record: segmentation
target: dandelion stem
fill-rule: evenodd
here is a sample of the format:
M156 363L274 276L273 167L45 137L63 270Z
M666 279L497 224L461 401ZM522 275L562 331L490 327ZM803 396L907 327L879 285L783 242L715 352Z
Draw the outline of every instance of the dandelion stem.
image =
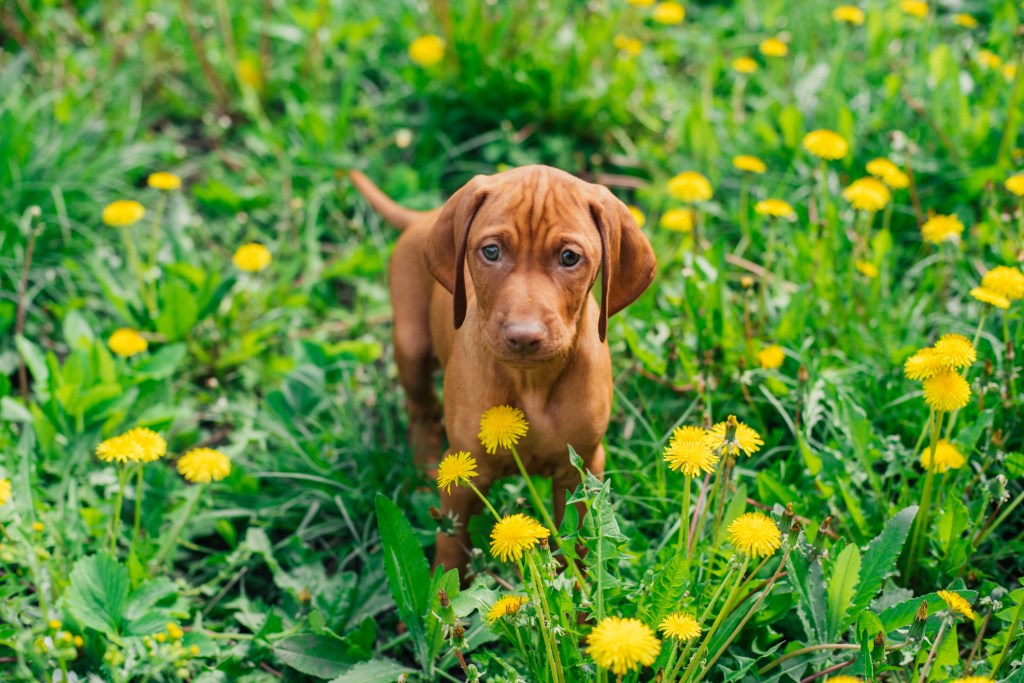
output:
M1024 608L1024 601L1019 601L1009 628L1006 639L998 657L991 671L990 677L995 680L1005 660L1011 645L1014 641L1014 636L1021 619Z
M745 572L750 560L750 556L746 556L740 569L736 580L716 618L711 627L703 638L700 646L694 654L682 676L682 681L689 681L711 641L723 621L729 612L728 608L736 597L744 577Z
M124 465L118 465L118 491L114 505L114 515L111 528L110 549L110 554L112 557L116 554L117 540L121 522L121 510L123 503L123 496L127 478L127 471Z
M739 634L749 620L758 609L770 592L782 572L792 548L787 548L775 572L764 587L756 601L733 631L704 668L697 681L710 669L726 650Z
M501 521L501 517L492 505L480 490L468 479L462 480L472 489L485 505L497 521Z
M932 663L936 656L939 648L943 640L946 630L950 623L951 619L945 618L942 622L932 647L921 670L918 679L918 683L925 683Z
M542 610L542 625L541 634L547 650L552 676L556 683L560 682L561 664L557 646L553 641L553 628L550 609L548 603L545 589L541 581L539 570L536 565L532 552L528 552L526 557L535 591Z
M514 444L510 448L515 461L531 495L534 504L544 521L562 554L585 596L589 598L587 585L579 568L573 558L574 554L567 553L558 531L545 506L541 504L540 497L529 476Z
M132 547L138 540L140 535L142 511L142 497L144 480L143 475L143 464L139 463L137 467L137 480L136 489L135 514L133 524Z
M921 550L922 539L927 532L935 473L934 465L935 455L941 429L943 413L933 411L933 415L931 435L929 466L926 471L924 487L922 492L921 501L910 548L905 566L905 574L909 576L916 562L917 557Z
M164 538L153 560L155 566L160 567L173 547L177 544L178 539L185 525L190 519L203 492L206 488L206 484L196 484L191 486L182 512L176 516L174 523L170 531Z
M680 531L677 552L683 552L685 548L687 555L687 560L689 560L689 541L688 537L689 525L689 513L691 489L691 477L684 476L681 508L680 515Z

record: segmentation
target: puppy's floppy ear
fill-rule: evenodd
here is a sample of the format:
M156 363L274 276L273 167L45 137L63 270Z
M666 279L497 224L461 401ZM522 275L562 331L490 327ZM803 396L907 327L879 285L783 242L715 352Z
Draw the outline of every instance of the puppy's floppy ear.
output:
M590 212L600 235L602 248L601 307L598 332L602 342L606 338L608 318L627 306L642 294L651 283L655 275L656 259L652 247L626 206L605 188L601 188L598 199L590 203Z
M465 286L465 259L468 236L474 217L488 195L483 182L486 176L476 176L459 190L445 203L427 239L424 253L427 267L432 276L453 295L455 329L460 328L465 319L467 306Z

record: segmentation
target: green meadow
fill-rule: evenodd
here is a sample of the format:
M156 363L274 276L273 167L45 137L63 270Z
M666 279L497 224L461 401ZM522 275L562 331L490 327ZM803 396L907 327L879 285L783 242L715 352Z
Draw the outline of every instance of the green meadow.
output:
M505 0L231 2L227 0L6 0L0 7L0 680L57 683L449 682L983 682L1024 680L1024 274L1024 6L1016 0L719 0ZM386 264L397 234L350 185L347 170L360 169L405 207L434 209L474 175L543 163L607 186L630 207L659 258L654 285L608 324L615 390L604 478L584 472L560 528L550 518L550 481L507 477L486 492L489 509L465 521L438 513L440 483L413 466L393 352ZM476 547L467 573L431 568L436 536L466 524ZM470 487L473 469L466 460L442 463L442 484ZM514 449L516 432L491 422L484 436Z

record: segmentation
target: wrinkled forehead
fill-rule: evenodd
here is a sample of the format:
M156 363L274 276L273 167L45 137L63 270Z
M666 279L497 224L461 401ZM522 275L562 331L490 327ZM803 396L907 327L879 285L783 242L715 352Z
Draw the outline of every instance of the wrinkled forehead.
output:
M491 176L486 199L481 207L478 222L485 224L495 222L508 224L524 235L534 236L551 232L579 232L596 235L596 230L590 210L594 197L593 186L568 174L549 169L537 170L526 168L509 171Z

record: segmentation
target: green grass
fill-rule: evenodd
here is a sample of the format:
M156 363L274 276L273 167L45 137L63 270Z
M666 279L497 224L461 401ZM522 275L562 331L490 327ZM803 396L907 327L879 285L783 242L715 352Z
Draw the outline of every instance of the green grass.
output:
M0 11L0 477L12 481L12 500L0 509L0 679L53 680L64 671L111 681L393 680L404 670L415 680L467 680L455 649L493 681L614 680L585 653L585 639L601 616L638 617L653 628L668 609L702 610L728 571L732 546L712 533L746 511L764 510L788 532L787 504L804 526L737 594L707 646L708 680L824 680L825 670L881 681L938 680L976 675L1016 681L1021 675L1022 473L1021 301L986 316L969 374L973 395L947 436L968 457L965 467L936 477L927 526L918 531L905 509L921 503L925 481L918 442L928 416L919 385L902 374L905 358L949 332L974 338L983 307L968 294L994 265L1018 266L1024 252L1024 207L1003 182L1023 167L1022 7L1011 0L963 2L980 26L966 30L935 4L924 21L905 15L896 0L868 0L864 26L838 25L824 0L692 4L680 26L661 26L626 1L373 3L188 1L132 4L17 0ZM646 232L660 258L656 283L641 299L609 322L616 385L605 484L591 481L575 494L592 509L578 540L589 545L587 601L544 562L532 588L486 551L490 520L473 518L475 584L461 591L457 578L428 573L436 530L437 491L410 465L404 407L392 360L385 266L395 236L348 186L343 170L360 167L406 206L435 207L473 174L543 162L605 183L647 215ZM674 426L718 423L732 413L760 432L766 444L750 458L740 456L686 567L676 558L682 480L660 460ZM99 442L140 425L167 438L169 457L146 466L137 539L135 469L128 467L120 527L112 532L120 471L94 456ZM912 188L895 191L890 213L861 224L840 193L879 155L912 171ZM715 186L695 237L658 226L661 214L682 204L668 195L666 181L682 170L698 170ZM182 480L172 463L197 445L219 449L232 459L230 477L201 487ZM800 146L805 132L834 129L852 144L848 157L829 164L823 203L820 163ZM483 616L503 589L498 578L534 596L521 617L522 644L506 620L489 627ZM967 228L957 244L923 244L919 227L931 212L957 215ZM488 494L498 511L538 515L521 480L507 479ZM142 202L148 215L129 229L102 225L102 207L122 197ZM150 350L129 360L110 354L105 340L121 326L143 331ZM428 32L446 39L444 61L425 69L409 60L408 44ZM274 262L258 274L231 265L235 248L253 240L269 247ZM979 619L953 622L934 592L946 588L969 598ZM797 219L769 224L751 208L767 196L792 203ZM181 175L184 188L166 194L146 186L146 176L161 169ZM754 177L732 168L737 154L757 154L769 171ZM790 46L784 59L758 55L759 41L780 34ZM772 343L786 351L781 368L761 369L757 353ZM613 45L619 33L642 40L642 52L631 59ZM557 641L540 608L541 596L561 609ZM737 56L755 56L760 70L743 78L729 66ZM666 645L655 664L624 679L650 681L672 654ZM982 48L1018 67L1016 75L983 65ZM456 618L465 626L465 643L442 633ZM920 625L912 617L924 596L930 616ZM857 272L856 259L878 267L874 279ZM139 272L128 262L128 240L141 256ZM453 599L454 614L440 608L440 587ZM880 630L889 653L870 644Z

